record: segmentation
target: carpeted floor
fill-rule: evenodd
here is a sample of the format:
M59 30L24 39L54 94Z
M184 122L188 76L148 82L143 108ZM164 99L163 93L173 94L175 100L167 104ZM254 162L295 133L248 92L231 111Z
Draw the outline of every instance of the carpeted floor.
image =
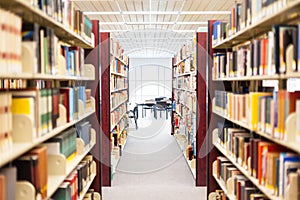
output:
M103 188L103 200L206 200L206 187L195 187L195 183L194 178L190 170L174 137L170 135L171 128L170 123L170 119L161 118L155 119L149 116L138 120L139 129L130 128L126 144L121 157L117 166L115 174L112 181L112 187Z

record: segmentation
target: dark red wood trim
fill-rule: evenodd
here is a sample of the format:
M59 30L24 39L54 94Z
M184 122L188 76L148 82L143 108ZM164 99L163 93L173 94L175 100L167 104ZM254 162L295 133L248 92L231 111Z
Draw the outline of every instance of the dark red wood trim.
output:
M102 152L101 153L102 157L101 158L102 163L101 168L102 186L111 186L111 173L110 162L111 164L110 155L110 33L100 33L100 52L101 74L101 97L102 101L101 106L102 110L101 129L102 130L101 147Z
M207 159L207 174L208 176L207 181L207 185L208 189L207 196L211 192L215 191L219 187L212 175L212 164L218 155L220 155L216 148L213 147L212 140L212 134L213 129L217 127L217 125L218 121L217 116L212 113L212 100L214 96L215 88L215 84L212 80L213 53L214 53L212 46L212 39L211 35L212 35L213 28L212 26L215 21L216 20L210 20L212 21L208 21L208 35L207 39L208 43L208 63L207 67L208 81L208 109L207 114L208 126L208 132L209 136L207 142L207 150L209 153Z
M196 145L197 149L196 170L196 186L206 186L206 176L207 178L206 169L206 157L200 157L200 150L205 140L207 128L206 117L207 119L206 112L206 94L207 90L206 81L206 69L207 61L206 63L207 53L206 49L207 43L207 32L198 32L197 35L197 97L198 103L197 122L197 126Z

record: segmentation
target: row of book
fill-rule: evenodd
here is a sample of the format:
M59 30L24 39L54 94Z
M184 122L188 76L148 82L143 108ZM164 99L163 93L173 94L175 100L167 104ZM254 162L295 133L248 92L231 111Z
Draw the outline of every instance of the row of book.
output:
M176 87L178 88L187 90L191 91L195 91L197 82L196 76L181 76L183 77L179 77L174 80L174 85L178 86Z
M84 49L76 46L71 46L67 45L59 40L57 36L54 34L54 30L48 27L44 27L40 26L36 23L23 23L22 28L22 71L19 73L24 72L34 74L38 73L43 74L48 74L57 75L55 74L70 76L82 76L82 67L84 63Z
M244 0L241 2L235 3L234 7L232 7L231 13L227 21L218 21L214 22L213 27L213 33L212 37L214 46L223 40L233 35L248 26L254 24L258 22L262 19L266 17L270 16L277 12L281 9L288 5L288 4L293 1L275 0L266 1L260 0Z
M260 192L258 188L254 186L252 182L239 171L226 157L218 156L216 159L216 168L214 173L216 178L223 186L227 188L227 194L225 194L223 190L223 192L219 191L217 191L219 196L220 194L220 199L226 199L226 195L232 194L237 200L241 200L268 199L265 195ZM229 178L233 179L233 191L230 191L228 183Z
M300 36L299 38L300 32L299 25L274 25L271 31L251 41L241 45L233 50L232 52L216 53L213 56L214 63L213 70L213 78L235 77L239 77L257 75L266 75L287 74L300 73L300 68L298 65L300 58L299 44Z
M285 194L288 188L295 187L294 185L290 185L290 174L297 173L298 169L300 168L299 155L289 151L286 148L279 145L259 138L255 138L251 133L243 129L235 128L231 128L229 124L219 124L218 137L218 142L226 152L228 156L232 157L236 164L245 168L249 172L247 173L257 179L259 184L266 187L271 194L281 197L285 197ZM298 188L297 184L296 188Z
M122 47L120 43L121 42L115 41L113 37L110 37L110 51L114 58L115 59L117 58L123 61L128 65L129 58L128 57L125 53L125 51Z
M177 63L188 57L193 57L193 55L195 59L196 47L197 43L196 39L196 35L193 35L193 39L188 42L182 46L182 47L175 57L175 63ZM197 63L191 63L195 68L196 64ZM194 59L193 61L195 61Z
M125 66L123 62L118 59L117 60L114 56L111 61L110 68L111 68L111 72L122 74L122 75L127 76L127 68L126 64Z
M8 11L1 9L0 10L0 37L1 41L0 50L1 59L0 61L1 67L1 71L0 73L6 74L7 73L15 73L20 71L21 69L21 59L22 55L21 42L21 31L22 21L20 17Z
M179 102L176 105L176 110L181 110L181 106L188 108L190 112L196 112L197 108L197 102L196 93L192 93L186 92L179 90L175 92L174 93L174 97L177 101L175 102Z
M128 99L128 96L127 91L121 91L123 92L119 92L111 94L110 105L111 105L111 109L115 108L115 107L120 105L120 104Z
M288 136L286 130L286 120L292 113L296 113L297 117L296 118L297 123L295 132L293 134L293 138L295 141L299 141L299 132L300 128L298 122L300 119L298 114L300 113L300 91L290 92L286 90L280 89L279 91L269 92L253 92L242 94L236 94L231 92L219 91L215 91L216 102L216 106L217 110L226 116L230 119L239 121L243 123L249 127L254 131L260 131L272 136L272 137L281 139L286 140Z
M122 105L112 112L111 113L110 121L111 125L111 128L115 128L113 127L116 126L119 121L120 123L121 117L124 118L127 111L127 107L126 104L124 104Z
M128 87L128 82L127 78L118 76L113 74L112 73L110 80L110 89L113 90L124 89Z
M76 200L80 197L83 197L82 193L84 189L91 180L92 182L92 174L93 176L92 168L93 158L90 154L82 160L76 168L64 181L59 187L56 191L51 198L56 199L65 199ZM94 191L90 190L90 193Z
M124 129L126 128L128 123L127 121L128 120L124 118L119 124L115 126L115 127L111 133L111 136L113 147L116 147L123 146L125 142L127 135L127 131Z
M34 187L36 192L37 197L39 196L43 199L47 198L48 184L48 160L47 156L52 155L61 154L65 156L67 160L70 160L76 156L76 140L77 136L81 136L83 131L73 128L71 128L64 131L58 135L50 139L44 143L34 148L12 162L12 167L5 167L0 170L1 190L0 199L15 199L16 191L16 181L27 181L31 183ZM89 132L84 134L91 134Z
M79 109L78 101L82 100L85 111L92 110L92 105L90 93L90 89L85 89L84 85L79 87L71 88L66 87L64 88L44 88L40 89L36 88L29 88L21 90L12 90L8 92L4 92L0 93L0 97L2 104L2 109L3 111L0 115L0 119L4 122L5 126L1 126L0 131L0 152L4 152L12 147L12 143L16 138L12 138L12 132L15 130L13 126L14 120L23 120L15 117L23 115L29 118L32 123L32 138L38 138L46 134L58 126L59 110L59 104L64 105L67 111L67 122L78 119Z
M85 15L84 15L82 11L76 9L74 3L74 2L67 0L42 0L38 1L32 1L32 5L35 7L39 8L40 10L44 12L55 20L61 23L68 28L81 36L85 39L87 40L91 38L92 26L92 24L89 18Z

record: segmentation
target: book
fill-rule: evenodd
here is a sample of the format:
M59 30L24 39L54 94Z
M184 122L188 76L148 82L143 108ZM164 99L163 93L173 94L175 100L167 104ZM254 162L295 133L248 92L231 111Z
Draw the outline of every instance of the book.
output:
M72 193L71 186L69 182L63 182L56 191L53 195L52 198L56 200L59 200L72 199Z
M30 182L34 186L37 195L40 194L41 185L40 180L40 176L38 168L38 156L36 155L24 155L13 161L14 166L18 167L17 168L17 180L25 180Z
M28 154L31 155L36 155L38 156L38 160L37 173L39 174L38 179L39 177L40 189L41 196L43 199L47 197L48 181L48 171L47 152L47 147L42 145L37 147L36 147L30 151L29 152Z
M4 175L0 174L0 200L5 200L6 198L6 182L5 184L6 180L6 177Z
M16 189L17 175L17 171L16 167L12 166L8 167L5 167L0 169L0 175L5 177L5 185L6 191L5 189L5 194L2 195L6 197L5 199L16 199Z
M275 49L274 55L276 72L279 74L279 73L284 74L288 71L292 72L297 70L297 53L296 49L297 43L296 39L298 30L297 31L297 26L287 25L275 25L273 26L274 38L274 51ZM292 48L290 52L291 56L288 55L288 48L292 47L290 48ZM291 66L287 69L287 62L289 62ZM290 58L291 57L291 60L289 60Z

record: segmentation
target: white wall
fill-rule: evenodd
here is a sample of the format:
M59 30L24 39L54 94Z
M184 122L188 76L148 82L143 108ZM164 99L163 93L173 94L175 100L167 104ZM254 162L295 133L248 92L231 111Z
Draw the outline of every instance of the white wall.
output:
M141 59L143 58L132 58L129 62L129 101L133 107L137 103L142 102L148 99L153 99L157 97L171 97L172 89L172 58L152 58L154 59L147 58Z

